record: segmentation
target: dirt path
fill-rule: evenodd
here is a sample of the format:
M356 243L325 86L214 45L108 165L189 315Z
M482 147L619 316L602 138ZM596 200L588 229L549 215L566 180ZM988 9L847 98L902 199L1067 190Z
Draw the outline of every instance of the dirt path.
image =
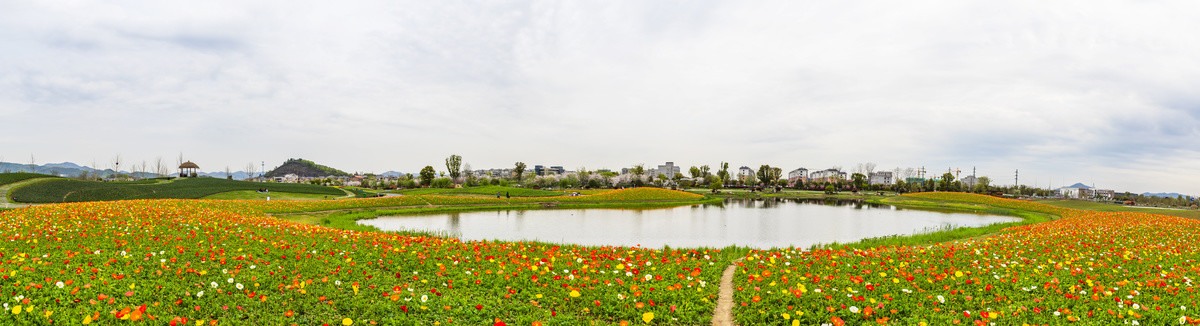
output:
M720 285L719 296L712 321L712 326L734 326L732 315L734 289L733 282L738 264L744 258L738 258L731 263L723 272Z

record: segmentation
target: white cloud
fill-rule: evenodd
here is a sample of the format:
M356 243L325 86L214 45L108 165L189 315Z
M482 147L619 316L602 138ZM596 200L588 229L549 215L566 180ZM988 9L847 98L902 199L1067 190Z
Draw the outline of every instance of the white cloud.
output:
M1003 180L1016 168L1027 169L1031 179L1079 178L1131 189L1199 192L1197 171L1173 165L1171 181L1113 172L1142 169L1153 163L1183 164L1196 154L1200 100L1192 88L1200 82L1198 5L1187 1L1085 1L1049 3L1032 1L696 2L356 2L347 4L210 2L192 3L75 1L51 3L0 3L0 113L8 122L1 155L17 158L34 152L48 160L84 162L118 153L128 157L174 156L178 152L215 167L301 156L351 171L416 170L457 152L475 167L508 166L512 161L609 168L671 160L685 165L715 164L823 167L873 161L883 166L986 167L982 172Z

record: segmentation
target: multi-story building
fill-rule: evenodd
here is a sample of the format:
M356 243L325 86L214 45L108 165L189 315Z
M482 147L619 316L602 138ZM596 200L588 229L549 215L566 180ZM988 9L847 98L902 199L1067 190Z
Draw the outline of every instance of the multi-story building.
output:
M847 174L836 169L831 168L823 170L811 172L809 176L809 180L819 182L834 182L840 180L844 180Z
M802 167L791 171L788 174L788 181L790 185L795 185L799 181L806 181L808 178L808 170Z
M892 172L888 171L881 171L877 172L873 172L869 173L868 178L868 183L871 185L881 185L888 186L893 184L893 176Z
M738 175L738 179L742 181L746 181L747 180L755 174L755 170L750 168L746 166L743 166L739 168Z
M660 174L666 175L669 178L674 177L676 174L681 172L681 168L679 166L675 166L672 162L667 162L663 165L658 165L656 169L653 169L650 175L652 176L656 176Z

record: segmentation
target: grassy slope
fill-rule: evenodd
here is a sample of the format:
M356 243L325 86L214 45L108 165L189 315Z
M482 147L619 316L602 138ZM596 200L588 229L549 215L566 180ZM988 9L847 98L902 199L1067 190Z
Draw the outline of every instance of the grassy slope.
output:
M335 195L276 192L260 193L254 190L240 190L238 191L233 191L220 193L203 197L202 199L229 200L266 200L269 198L272 200L293 200L304 201L330 199L341 196Z
M59 178L56 176L35 173L19 172L15 172L13 173L0 173L0 185L5 185L21 181L30 179L43 178Z
M345 193L335 188L305 184L273 183L264 183L208 178L175 180L171 182L139 183L102 182L71 180L66 179L42 182L14 189L9 196L17 202L42 203L96 201L104 201L134 199L162 199L167 198L194 199L228 191L266 189L276 192L303 193L340 196Z
M1200 219L1200 210L1162 209L1149 208L1100 203L1080 200L1066 200L1059 199L1055 200L1039 200L1035 202L1044 204L1067 208L1097 211L1104 212L1125 212L1144 213L1165 215L1196 219Z

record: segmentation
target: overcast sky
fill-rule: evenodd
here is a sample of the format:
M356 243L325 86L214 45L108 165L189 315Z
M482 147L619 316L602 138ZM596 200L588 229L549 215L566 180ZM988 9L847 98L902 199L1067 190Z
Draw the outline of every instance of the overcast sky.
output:
M427 164L444 170L443 158L457 153L474 168L511 167L514 162L610 169L672 161L684 166L710 164L820 168L875 162L882 169L923 166L932 171L973 168L1001 184L1012 184L1014 169L1021 169L1020 183L1061 186L1079 181L1117 190L1200 192L1200 1L609 1L364 1L308 3L297 1L0 1L0 159L16 162L103 162L119 153L128 163L183 155L210 172L266 161L268 167L298 156L347 171L416 171Z

